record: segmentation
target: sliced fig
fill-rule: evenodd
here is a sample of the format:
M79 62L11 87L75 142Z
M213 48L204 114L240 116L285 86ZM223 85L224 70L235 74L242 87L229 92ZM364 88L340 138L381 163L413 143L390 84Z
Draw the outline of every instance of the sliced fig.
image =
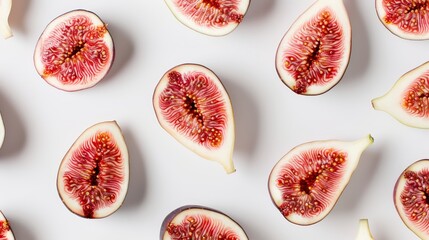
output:
M242 227L236 222L225 214L213 209L201 206L190 205L181 207L171 212L164 220L161 227L160 236L160 240L182 240L186 239L199 240L216 240L220 239L225 240L247 240L248 238Z
M282 39L277 50L276 57L276 66L277 72L281 80L292 90L297 94L308 95L318 95L326 92L336 85L341 79L347 68L349 62L351 51L351 27L348 15L342 0L317 0L314 4L303 13L292 25Z
M400 122L411 127L428 129L429 127L429 62L427 62L401 76L389 91L384 95L372 100L372 105L374 109L383 111L389 114Z
M357 240L374 240L374 239L370 231L368 220L369 219L360 219L359 222L359 226L358 233L356 239Z
M242 21L250 4L250 0L165 0L166 4L177 19L186 26L198 32L212 36L223 36L233 31Z
M270 174L268 183L270 196L273 202L284 217L289 221L295 224L302 225L310 225L318 222L328 215L333 208L349 181L358 164L361 155L366 148L374 142L371 134L355 141L326 140L309 142L300 145L294 148L289 152L275 165Z
M5 37L5 39L9 38L13 36L9 23L9 15L11 10L12 4L12 0L0 0L0 32L4 39Z
M179 142L197 154L206 159L218 162L222 165L227 173L236 172L232 159L235 137L233 110L231 104L228 94L218 77L209 69L201 65L193 64L181 64L167 71L163 76L156 87L153 97L153 103L155 112L159 122L162 127Z
M8 221L2 212L0 210L0 239L3 240L15 240L15 238L9 223Z
M34 56L34 61L35 67L39 75L49 84L59 89L66 91L76 91L92 87L104 78L110 69L114 59L114 44L111 36L108 31L107 26L95 13L85 10L73 10L58 17L49 23L41 35L36 46Z
M57 188L61 199L67 208L72 212L82 217L89 218L101 218L109 216L117 210L122 204L127 193L129 178L129 159L127 147L120 129L118 125L115 121L109 121L96 124L87 129L82 133L69 150L63 159L59 168L57 179Z
M398 36L405 39L416 40L420 40L429 39L429 3L425 0L404 0L400 1L394 0L376 0L376 11L379 18L382 23L389 31Z
M415 162L406 168L399 177L395 185L394 192L394 204L400 217L407 227L422 239L429 239L429 218L428 214L429 210L429 159L424 159Z
M0 148L2 147L5 137L5 128L2 117L0 114Z

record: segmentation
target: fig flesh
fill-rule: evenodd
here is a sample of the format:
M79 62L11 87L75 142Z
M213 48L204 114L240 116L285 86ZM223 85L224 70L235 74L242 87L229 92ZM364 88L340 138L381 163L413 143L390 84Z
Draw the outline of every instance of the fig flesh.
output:
M109 216L117 210L122 204L125 198L127 192L129 180L129 159L127 147L121 131L118 125L115 121L109 121L96 124L85 130L74 143L63 159L59 168L57 179L57 188L61 199L67 208L72 212L82 217L89 218L101 218Z
M35 67L39 75L49 84L59 89L66 91L76 91L85 89L93 86L103 79L110 69L114 59L114 44L111 36L108 31L107 26L95 13L85 10L73 10L58 17L49 23L41 35L37 43L34 54L34 61Z
M235 137L233 110L228 94L218 77L209 69L201 65L193 64L181 64L167 71L163 76L156 87L153 97L153 105L158 120L161 126L180 143L197 154L206 159L218 162L222 165L227 173L236 172L232 159Z
M2 117L0 114L0 148L1 148L4 142L5 136L5 128Z
M242 227L230 217L223 213L213 209L201 206L183 206L171 212L164 220L161 227L160 236L160 240L183 240L187 239L198 240L213 240L217 239L228 240L247 240L248 238Z
M394 34L402 38L412 40L420 40L429 39L429 2L418 0L405 0L401 1L391 0L376 0L376 11L379 19L388 30Z
M12 5L12 0L0 0L0 32L4 39L5 38L6 39L12 37L13 35L9 24L9 20L8 20Z
M405 225L419 237L422 239L429 239L429 218L428 214L429 210L429 159L424 159L415 162L406 168L399 177L395 185L394 192L394 204L399 215Z
M318 222L328 215L333 208L349 181L358 164L361 155L366 148L374 142L371 134L360 139L353 141L327 140L308 142L297 146L290 151L273 167L268 182L270 195L273 202L284 217L289 221L295 224L302 225L310 225Z
M350 21L342 0L317 0L314 4L305 11L292 25L282 39L278 47L276 55L276 70L281 80L292 90L297 94L306 95L318 95L326 92L336 85L341 79L347 68L349 62L351 51L351 28Z
M429 96L429 62L427 62L406 73L400 77L389 91L384 95L372 100L372 105L374 109L383 111L389 114L400 122L411 127L429 129L429 104L428 100Z
M2 212L0 210L0 239L3 240L15 240L15 238L9 223L8 221Z
M374 239L370 231L368 220L369 219L360 219L359 222L359 226L358 233L356 237L356 240L374 240Z
M250 0L165 0L166 4L177 19L186 26L198 32L212 36L222 36L230 33L241 23L245 15L250 4Z

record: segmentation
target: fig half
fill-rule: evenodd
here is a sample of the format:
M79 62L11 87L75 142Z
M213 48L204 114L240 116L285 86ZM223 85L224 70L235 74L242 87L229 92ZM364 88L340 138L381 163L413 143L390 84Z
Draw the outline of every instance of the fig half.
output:
M250 4L250 0L165 0L166 4L177 19L186 26L198 32L212 36L223 36L233 31L242 21Z
M59 168L57 179L57 188L61 199L67 208L72 212L82 217L89 218L101 218L109 216L117 210L122 204L125 198L127 192L129 180L129 159L127 147L121 131L118 125L115 121L109 121L96 124L87 129L82 133L69 150L63 159Z
M349 62L351 51L351 27L348 15L342 0L317 0L314 4L303 13L292 25L282 39L277 50L276 57L276 66L277 72L281 80L292 90L297 94L308 95L318 95L327 92L340 81L347 68Z
M193 64L181 64L167 71L163 76L156 87L153 97L153 104L156 115L159 122L162 127L179 142L197 154L206 159L215 161L221 164L227 173L236 172L232 159L235 137L233 110L228 94L218 77L209 69L201 65Z
M4 39L5 38L6 39L11 37L13 36L9 23L9 16L12 6L12 0L0 0L0 32Z
M171 212L164 220L161 227L160 236L160 240L182 240L186 239L199 240L247 240L248 238L242 227L230 217L223 213L213 209L201 206L190 205L181 207Z
M425 0L405 0L401 1L393 0L376 0L376 11L379 19L388 30L394 34L402 38L412 40L420 40L429 39L429 3Z
M2 212L0 210L0 239L3 240L15 240L15 238L9 223L8 221Z
M95 13L85 10L73 10L58 17L49 23L41 35L37 43L34 54L34 61L35 67L39 75L49 84L59 89L66 91L76 91L92 87L104 78L110 69L114 59L114 44L111 36L108 31L107 26Z
M360 160L360 156L367 147L372 144L374 140L371 135L369 135L355 141L326 140L309 142L300 145L294 148L285 155L272 169L268 182L270 195L273 202L278 209L287 220L295 224L302 225L310 225L318 222L325 218L333 208L349 181Z
M406 168L399 177L395 185L394 192L394 204L400 217L407 227L422 239L429 239L429 218L428 214L429 210L429 159L424 159L415 162Z
M410 71L400 77L389 91L384 95L372 100L372 105L374 109L383 111L389 114L400 122L411 127L429 129L429 123L429 62L427 62Z
M359 222L359 226L358 233L356 237L356 240L374 240L374 239L370 231L368 220L369 219L360 219Z

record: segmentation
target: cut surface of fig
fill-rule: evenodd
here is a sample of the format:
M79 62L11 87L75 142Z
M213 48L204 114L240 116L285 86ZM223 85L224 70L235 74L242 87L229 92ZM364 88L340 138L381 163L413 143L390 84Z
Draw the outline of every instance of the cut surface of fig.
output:
M419 237L422 239L429 239L429 215L428 217L429 207L429 159L424 159L415 162L406 168L399 177L395 185L394 192L394 203L397 211L404 224Z
M104 78L108 72L114 60L114 43L105 23L95 13L85 10L73 10L58 17L49 23L41 35L37 43L34 54L34 61L35 67L38 73L47 83L59 89L66 91L76 91L92 87Z
M163 76L156 87L153 97L153 103L155 112L159 122L162 127L179 142L197 154L206 159L218 162L222 165L227 173L233 173L235 169L232 159L235 137L233 112L231 103L228 94L217 76L209 69L201 65L193 64L181 64L167 71Z
M6 39L11 37L13 36L12 31L9 24L9 15L11 11L12 5L12 0L0 0L0 32L4 39L5 38Z
M8 221L2 212L0 210L0 239L3 240L15 240L15 238L10 225Z
M369 226L368 219L360 219L359 222L358 235L357 233L356 240L374 240L374 239L371 233Z
M115 121L109 121L96 124L85 130L74 143L63 159L59 168L57 179L57 184L58 192L62 201L70 211L82 217L89 218L102 218L110 215L116 211L122 204L127 193L129 178L129 159L127 147L121 131L118 125Z
M216 36L223 36L233 31L242 21L246 13L250 3L250 0L165 0L166 3L171 11L179 21L188 27L196 31L207 35Z
M282 39L278 47L276 55L276 66L277 72L281 80L293 91L298 94L305 95L316 95L324 93L328 91L340 81L346 70L349 62L351 51L351 27L348 15L342 0L317 0L314 4L303 13L292 25Z
M199 240L216 240L220 239L225 240L247 240L248 238L245 232L241 226L231 218L222 212L209 208L201 206L183 206L171 212L164 220L161 227L160 236L160 240L182 240L186 239Z
M418 0L405 0L401 1L393 0L376 0L376 11L379 18L383 25L394 34L404 39L417 40L429 39L429 2Z
M354 141L326 140L308 142L297 146L287 153L272 169L268 182L270 195L273 202L284 217L291 222L300 225L310 225L318 222L328 215L333 208L349 181L358 164L361 155L366 148L373 143L373 138L369 135Z
M1 148L4 142L5 136L5 128L3 120L1 114L0 115L0 148Z
M411 127L429 129L429 104L428 100L429 96L429 61L423 64L401 76L386 94L372 100L372 105L374 109L386 112L396 119L400 122Z

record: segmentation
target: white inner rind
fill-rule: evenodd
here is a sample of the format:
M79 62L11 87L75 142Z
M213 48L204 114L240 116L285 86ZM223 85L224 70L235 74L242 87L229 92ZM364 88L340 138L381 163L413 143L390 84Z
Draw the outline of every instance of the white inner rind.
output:
M336 192L332 196L332 202L319 214L310 218L301 215L296 213L291 214L285 218L291 222L300 225L310 225L318 222L324 218L332 209L347 185L360 160L360 156L367 147L373 143L373 138L369 135L355 141L350 141L328 140L310 142L299 145L294 148L283 157L279 161L274 167L269 177L269 191L273 201L277 207L281 206L283 203L283 198L281 190L276 185L277 181L275 180L279 177L284 166L303 153L315 148L330 149L332 148L339 151L347 152L347 157L345 163L343 175L339 182Z
M93 137L97 132L107 132L111 133L121 153L122 163L122 169L116 171L123 173L123 180L120 184L120 191L117 196L115 202L105 208L95 209L93 218L103 218L113 213L122 205L127 193L129 181L129 157L127 147L121 131L116 121L109 121L107 122L102 122L94 125L84 131L73 144L63 159L59 168L57 180L57 184L59 195L66 206L77 215L84 216L83 211L78 199L71 196L65 191L64 178L64 174L69 170L68 165L74 152L78 149L83 142Z
M383 6L383 0L376 0L376 9L377 15L379 19L386 28L394 34L402 38L412 40L422 40L429 39L429 30L428 32L423 34L421 33L417 33L407 32L400 29L397 25L390 23L386 23L385 18L387 13L386 12Z
M0 148L1 148L4 142L5 136L5 128L3 120L1 114L0 115Z
M171 69L162 77L155 90L153 100L154 108L160 125L172 136L179 142L186 147L197 154L206 159L218 162L222 165L227 173L235 172L235 169L232 158L235 140L235 129L233 111L229 96L224 87L216 75L210 70L200 65L192 64L183 64ZM168 75L172 71L176 71L182 74L195 71L202 72L215 84L223 97L223 99L227 117L226 128L224 132L223 141L222 145L217 148L213 148L209 149L177 131L173 124L164 119L162 111L160 108L159 97L168 85L169 82Z
M15 238L13 232L12 232L10 224L2 212L0 210L0 221L4 221L8 223L10 230L4 233L5 238L1 238L3 239L8 240L15 240Z
M174 217L170 222L180 226L187 216L198 215L203 215L208 217L214 221L215 222L222 223L225 227L229 228L234 231L237 235L239 240L247 240L248 238L246 234L242 228L233 220L227 216L218 212L212 211L211 210L198 208L199 209L188 209L181 212ZM169 235L167 231L166 231L163 236L163 240L172 240L171 236Z
M289 88L294 89L296 82L295 77L284 68L284 62L283 55L285 50L291 48L292 38L303 29L302 28L308 21L318 15L322 9L328 8L333 12L336 19L341 24L343 36L344 50L341 62L339 64L337 75L328 82L324 83L323 85L313 84L308 86L304 95L317 95L325 92L330 89L340 81L346 70L349 62L351 51L351 27L349 18L345 7L342 0L317 0L314 4L309 7L291 26L282 39L277 50L276 57L276 69L281 79Z
M368 223L368 219L361 219L360 218L359 223L358 233L355 240L374 240L374 239L370 231L369 225Z
M429 118L416 116L409 113L402 107L402 102L406 92L405 92L412 83L422 75L429 70L429 62L427 62L406 73L400 77L389 91L384 95L380 97L373 99L372 102L374 109L386 112L403 124L413 127L420 128L429 128Z
M231 22L221 27L207 27L196 24L192 18L187 15L183 14L179 8L176 5L177 0L165 0L165 2L173 14L181 23L190 28L196 31L207 35L214 36L222 36L227 34L233 31L239 24L235 22ZM240 0L237 11L238 14L242 14L244 16L246 13L250 4L250 0ZM202 2L202 0L194 0L194 2Z
M406 226L418 236L422 239L429 239L429 233L421 230L420 229L416 227L414 223L408 219L407 215L403 208L403 206L401 200L401 195L402 191L405 187L406 181L407 181L404 176L404 173L408 171L418 172L424 169L429 169L429 160L425 159L426 160L421 160L416 162L411 165L406 169L404 171L398 179L395 186L394 195L394 200L396 209L399 215Z
M13 36L8 20L12 5L12 0L0 0L0 32L5 39L9 38Z
M65 84L54 76L51 75L47 76L44 75L45 66L42 60L42 53L41 51L46 43L50 36L52 31L54 30L61 24L68 19L74 17L81 15L88 17L92 21L92 26L96 28L98 26L100 27L105 26L104 22L96 15L94 13L84 10L75 10L64 14L56 18L49 23L41 35L36 45L34 56L34 61L35 67L40 76L44 78L46 82L55 87L62 90L67 91L75 91L84 89L89 88L97 84L101 80L103 79L110 69L114 56L114 45L113 40L109 32L106 32L103 37L103 41L108 49L110 58L108 61L108 65L104 66L100 71L89 80L85 82L75 83L69 84Z

